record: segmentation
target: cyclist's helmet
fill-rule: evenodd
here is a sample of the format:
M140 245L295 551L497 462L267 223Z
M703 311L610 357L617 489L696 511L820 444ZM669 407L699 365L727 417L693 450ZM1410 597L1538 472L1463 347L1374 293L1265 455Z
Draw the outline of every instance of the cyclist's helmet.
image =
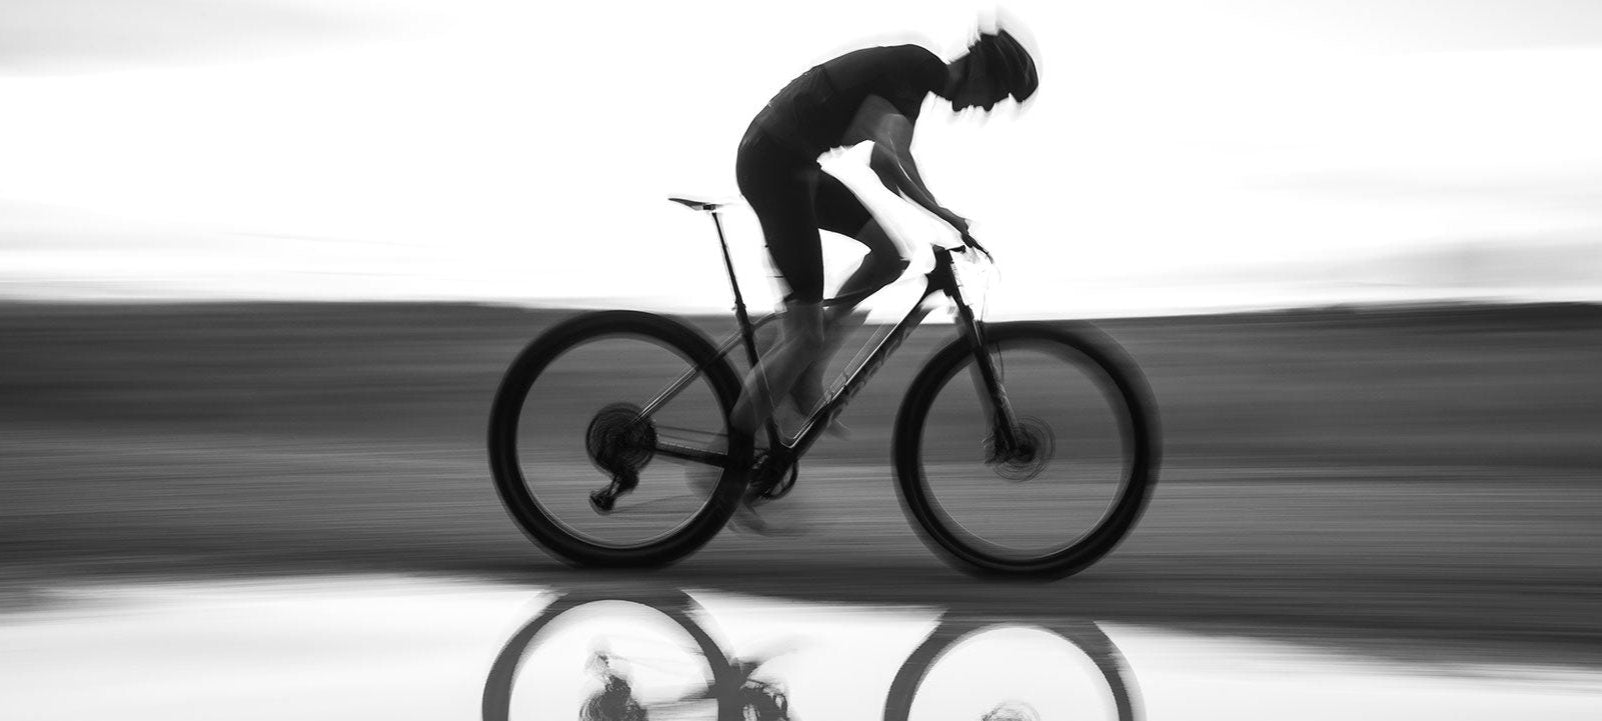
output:
M1018 40L1004 29L993 33L982 33L970 46L966 55L956 62L961 64L960 78L952 100L953 108L980 107L989 112L999 101L1009 97L1021 102L1031 97L1038 88L1039 82L1036 66L1030 54Z

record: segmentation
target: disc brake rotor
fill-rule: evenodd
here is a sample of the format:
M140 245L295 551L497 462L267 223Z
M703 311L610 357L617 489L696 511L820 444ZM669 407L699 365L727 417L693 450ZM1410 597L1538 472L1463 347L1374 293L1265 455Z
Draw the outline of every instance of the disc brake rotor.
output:
M1031 480L1044 470L1052 458L1055 450L1054 437L1050 428L1044 421L1033 417L1025 417L1020 420L1014 431L1017 441L1016 447L1003 453L998 460L990 464L994 472L1005 480L1016 483ZM994 447L996 440L992 435L985 443L987 456L994 457Z

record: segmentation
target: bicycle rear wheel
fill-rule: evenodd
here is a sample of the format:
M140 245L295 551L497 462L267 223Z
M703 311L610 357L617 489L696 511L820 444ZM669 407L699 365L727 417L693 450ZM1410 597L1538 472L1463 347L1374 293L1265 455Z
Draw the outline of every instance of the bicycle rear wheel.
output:
M751 457L750 439L729 439L728 418L741 389L734 371L699 331L667 317L628 311L608 311L583 315L559 324L534 341L513 362L495 396L489 430L489 451L496 487L507 510L524 532L562 560L581 566L648 567L669 564L700 548L726 523L741 498Z
M1016 433L1026 447L996 458L996 434L987 414L989 403L970 342L962 338L939 351L915 379L896 419L895 458L899 492L911 519L927 543L960 568L972 572L1061 578L1081 570L1111 551L1137 521L1155 481L1159 453L1156 420L1144 378L1112 341L1088 325L1061 326L1038 323L1008 323L986 326L986 349L1017 419Z

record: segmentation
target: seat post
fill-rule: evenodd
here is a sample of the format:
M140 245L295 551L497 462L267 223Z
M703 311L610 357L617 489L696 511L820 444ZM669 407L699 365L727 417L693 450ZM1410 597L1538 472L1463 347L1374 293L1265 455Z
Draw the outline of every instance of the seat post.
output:
M714 209L709 211L716 229L735 301L734 309L740 332L751 367L755 368L759 361L754 337L754 333L738 282L729 248L721 224L718 211Z

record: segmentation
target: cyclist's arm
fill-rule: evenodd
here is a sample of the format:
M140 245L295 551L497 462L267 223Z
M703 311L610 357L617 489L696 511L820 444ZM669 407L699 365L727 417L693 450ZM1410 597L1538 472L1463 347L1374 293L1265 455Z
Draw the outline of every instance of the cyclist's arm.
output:
M850 138L872 141L873 147L869 162L870 168L888 188L901 194L960 230L966 230L966 220L942 206L928 189L921 176L911 151L913 124L906 116L896 111L889 102L876 96L870 96L864 103L848 134Z

